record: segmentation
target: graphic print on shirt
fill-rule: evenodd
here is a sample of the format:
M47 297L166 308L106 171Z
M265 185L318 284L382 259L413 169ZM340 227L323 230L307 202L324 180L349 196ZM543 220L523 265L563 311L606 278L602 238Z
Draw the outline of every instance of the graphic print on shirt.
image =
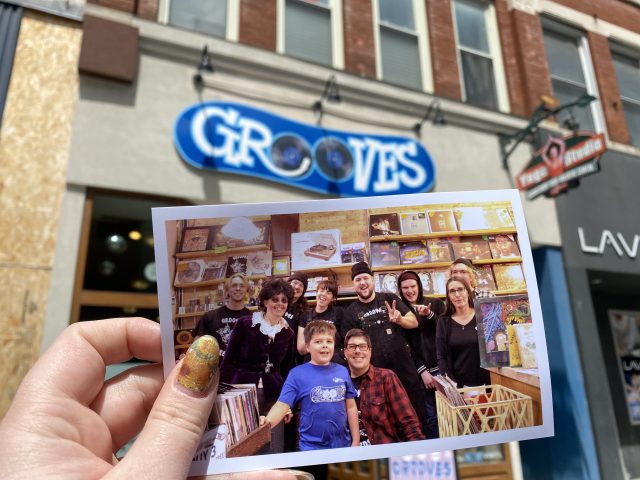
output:
M388 321L388 316L386 307L376 307L364 312L360 312L358 315L359 320L362 322L363 327L382 324Z
M343 383L343 385L329 387L319 386L314 387L310 392L310 398L313 403L327 403L345 401L346 387Z

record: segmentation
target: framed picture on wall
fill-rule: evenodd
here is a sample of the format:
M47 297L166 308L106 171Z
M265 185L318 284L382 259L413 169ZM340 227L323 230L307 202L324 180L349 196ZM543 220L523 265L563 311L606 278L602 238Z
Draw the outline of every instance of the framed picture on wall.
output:
M183 230L183 235L180 250L180 252L190 252L203 251L207 250L207 247L210 234L210 228L200 227L188 227Z

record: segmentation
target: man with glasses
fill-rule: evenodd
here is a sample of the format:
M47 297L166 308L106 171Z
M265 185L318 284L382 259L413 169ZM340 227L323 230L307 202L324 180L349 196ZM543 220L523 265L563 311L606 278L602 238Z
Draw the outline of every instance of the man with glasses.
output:
M345 355L347 360L352 382L357 392L356 403L358 407L361 445L391 443L426 439L421 430L421 425L407 394L396 374L392 370L371 366L371 341L367 333L360 329L352 329L347 332L345 340Z
M403 386L419 419L424 433L428 428L426 405L426 393L421 379L415 367L414 353L408 342L406 329L415 329L418 325L416 317L397 295L383 292L375 292L373 282L373 274L367 262L358 262L352 266L351 275L357 299L345 309L341 330L343 337L352 328L362 329L369 335L373 349L371 363L377 367L388 368L396 374Z
M457 258L451 265L449 269L450 277L460 277L466 281L471 288L474 298L489 298L497 296L492 292L485 289L478 288L477 283L477 277L475 269L471 260L464 258Z

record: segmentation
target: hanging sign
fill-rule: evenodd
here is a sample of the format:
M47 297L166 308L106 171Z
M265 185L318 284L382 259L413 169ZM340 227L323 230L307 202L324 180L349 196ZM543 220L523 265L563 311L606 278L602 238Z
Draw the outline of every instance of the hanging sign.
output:
M291 120L275 114L248 106L230 102L205 102L190 106L179 115L174 127L174 140L178 151L184 161L195 167L256 177L312 191L346 197L416 193L431 190L435 179L435 168L430 156L421 144L407 137L363 134L328 129Z
M579 178L599 172L599 158L606 150L604 135L590 132L581 132L565 138L549 135L545 144L542 148L535 152L533 157L522 172L516 178L516 184L519 190L525 191L526 198L531 200L541 195L549 197L554 197L571 187L576 185Z

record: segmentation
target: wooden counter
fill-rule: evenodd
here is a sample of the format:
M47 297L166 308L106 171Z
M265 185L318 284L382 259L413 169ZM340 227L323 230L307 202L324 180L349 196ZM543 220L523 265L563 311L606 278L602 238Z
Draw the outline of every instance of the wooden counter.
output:
M532 398L533 415L534 425L542 425L542 415L540 385L538 371L537 369L523 369L507 367L499 368L487 368L490 373L492 384L498 384L529 396Z

